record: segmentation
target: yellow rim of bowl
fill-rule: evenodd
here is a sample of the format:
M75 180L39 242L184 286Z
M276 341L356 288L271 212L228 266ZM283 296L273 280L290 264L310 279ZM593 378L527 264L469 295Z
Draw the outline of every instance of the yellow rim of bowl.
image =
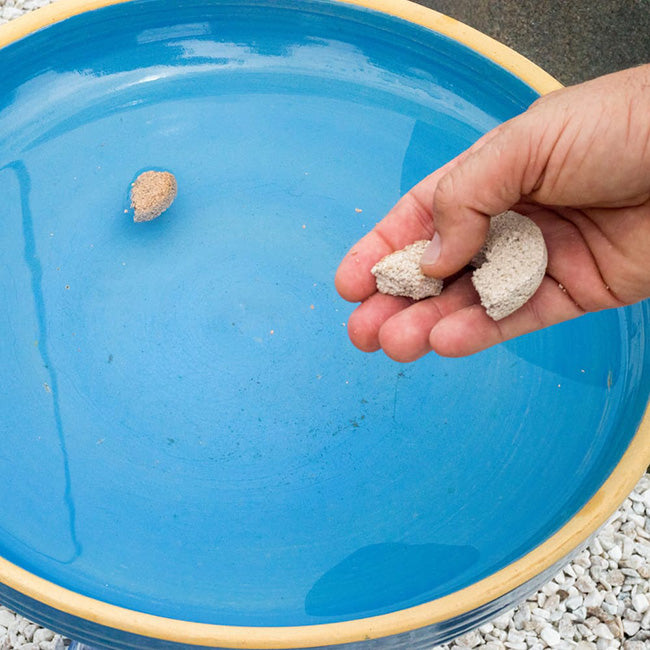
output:
M54 584L0 558L0 581L14 590L58 610L101 625L147 637L193 645L246 649L295 648L340 644L390 636L445 621L479 608L525 583L559 562L591 536L620 505L633 489L650 462L650 409L647 409L639 428L624 455L603 485L582 509L550 538L520 559L479 582L436 600L393 613L338 623L287 627L254 627L214 625L178 620L143 613L112 605L77 593ZM376 10L425 27L462 43L508 70L541 94L546 94L563 86L540 68L516 52L480 32L444 15L406 0L336 0L345 3ZM0 26L0 48L49 25L80 13L130 0L61 0Z

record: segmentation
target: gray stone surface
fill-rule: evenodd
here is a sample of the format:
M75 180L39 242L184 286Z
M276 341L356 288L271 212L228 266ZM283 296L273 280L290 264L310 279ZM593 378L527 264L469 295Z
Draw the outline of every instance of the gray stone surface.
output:
M566 85L576 83L604 74L650 61L650 0L418 0L418 3L434 9L474 27L511 47L537 64Z

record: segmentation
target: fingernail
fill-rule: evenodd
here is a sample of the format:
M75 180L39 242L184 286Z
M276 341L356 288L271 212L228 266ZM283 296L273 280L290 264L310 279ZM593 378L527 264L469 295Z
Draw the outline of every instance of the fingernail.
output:
M440 255L441 249L441 239L438 233L436 232L431 241L425 249L422 255L420 263L422 265L432 265L436 263Z

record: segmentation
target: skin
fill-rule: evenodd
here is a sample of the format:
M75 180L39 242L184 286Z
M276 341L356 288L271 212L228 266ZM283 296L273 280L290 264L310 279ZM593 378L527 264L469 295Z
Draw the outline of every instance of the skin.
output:
M367 353L381 349L395 361L410 362L432 351L444 356L465 356L526 333L595 311L632 304L650 296L650 64L553 92L535 102L527 111L481 137L471 148L430 175L408 192L376 227L353 246L341 262L334 281L341 297L360 304L348 319L348 331L353 344ZM485 241L490 216L511 208L530 217L542 229L550 256L546 275L536 294L520 309L497 323L487 316L472 285L467 264ZM378 293L370 269L379 259L419 239L433 239L421 261L423 273L447 279L442 295L417 302Z

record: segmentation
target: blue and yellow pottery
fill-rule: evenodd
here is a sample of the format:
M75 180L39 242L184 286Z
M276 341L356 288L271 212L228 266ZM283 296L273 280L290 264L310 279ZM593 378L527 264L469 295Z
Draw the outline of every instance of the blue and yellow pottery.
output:
M418 180L559 84L526 59L464 25L404 0L133 0L125 2L63 0L0 28L0 395L0 602L65 635L102 648L181 648L427 647L487 621L540 586L601 526L632 489L650 460L650 424L644 416L650 387L649 304L594 314L457 361L430 356L407 366L353 349L344 330L351 307L337 296L332 277L343 254ZM170 170L178 179L179 195L170 209L150 224L133 224L127 190L138 173L149 168Z

